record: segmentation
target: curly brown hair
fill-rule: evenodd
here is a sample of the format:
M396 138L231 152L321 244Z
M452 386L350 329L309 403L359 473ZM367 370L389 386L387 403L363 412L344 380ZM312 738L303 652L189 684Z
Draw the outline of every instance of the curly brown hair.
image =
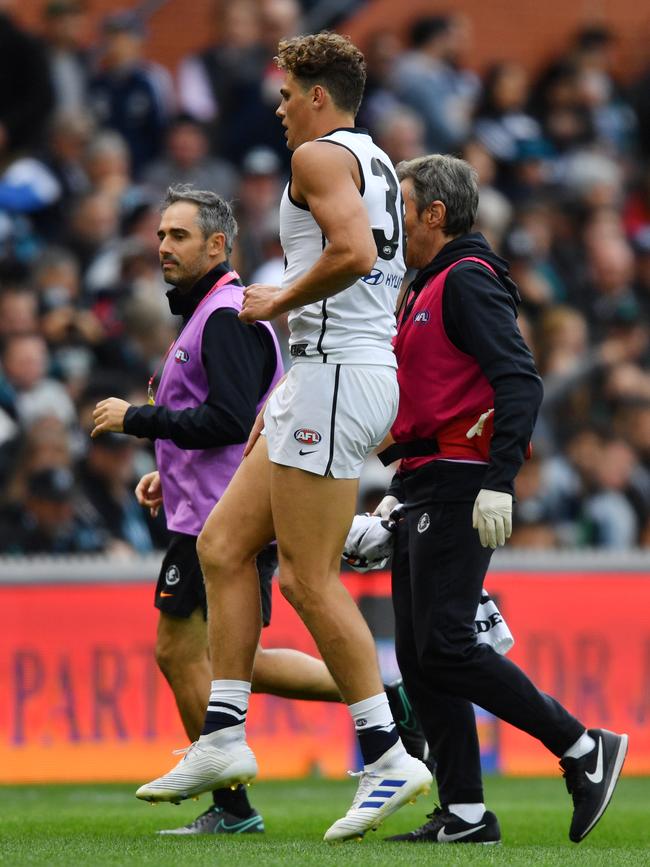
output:
M278 55L275 60L279 68L291 74L306 90L317 84L323 85L329 92L336 107L343 111L356 115L362 99L366 78L366 66L363 54L348 38L331 32L325 32L313 35L304 35L279 42Z

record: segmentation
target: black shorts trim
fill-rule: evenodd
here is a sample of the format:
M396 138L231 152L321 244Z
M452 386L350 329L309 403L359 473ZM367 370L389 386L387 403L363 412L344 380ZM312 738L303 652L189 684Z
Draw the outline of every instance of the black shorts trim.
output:
M336 413L341 365L337 363L335 377L330 426L330 451L328 461L323 475L326 477L330 475L331 467L333 462L335 442L335 431Z

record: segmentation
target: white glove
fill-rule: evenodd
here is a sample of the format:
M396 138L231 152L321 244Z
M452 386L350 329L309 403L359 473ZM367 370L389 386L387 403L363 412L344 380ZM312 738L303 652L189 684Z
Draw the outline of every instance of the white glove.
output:
M384 520L388 520L392 512L396 506L400 505L398 499L391 495L386 495L379 504L373 513L373 516L378 516Z
M489 417L494 411L494 409L490 409L480 415L478 421L466 431L466 438L471 439L475 436L481 437L485 423Z
M478 530L481 546L495 549L498 545L503 546L512 533L512 495L505 493L481 488L475 501L473 509L473 527Z
M379 517L363 514L355 516L344 546L343 559L356 570L360 572L383 568L392 555L396 523L391 521L393 529L389 529L390 525Z

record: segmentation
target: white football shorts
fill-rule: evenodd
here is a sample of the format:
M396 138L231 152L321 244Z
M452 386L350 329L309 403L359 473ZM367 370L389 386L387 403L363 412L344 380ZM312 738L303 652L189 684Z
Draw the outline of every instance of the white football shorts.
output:
M269 398L264 418L269 457L272 462L305 470L318 475L339 478L359 478L366 457L382 442L397 414L399 395L395 368L379 365L356 365L298 362L293 364L286 379Z

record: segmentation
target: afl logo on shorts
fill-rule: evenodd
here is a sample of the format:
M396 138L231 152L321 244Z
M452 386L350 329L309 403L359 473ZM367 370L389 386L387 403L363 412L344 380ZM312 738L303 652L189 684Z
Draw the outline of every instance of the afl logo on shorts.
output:
M429 528L430 524L430 516L426 512L421 515L417 525L417 529L418 533L423 533Z
M429 322L430 318L430 314L428 310L423 310L417 312L414 317L414 322L419 323L425 323Z
M176 363L187 363L190 359L190 355L186 350L182 348L178 348L175 352L174 359Z
M167 568L165 575L165 583L170 586L176 585L180 579L180 572L177 566L172 564Z
M321 434L315 430L302 428L294 431L294 439L302 444L311 445L317 445L321 442L322 438Z

